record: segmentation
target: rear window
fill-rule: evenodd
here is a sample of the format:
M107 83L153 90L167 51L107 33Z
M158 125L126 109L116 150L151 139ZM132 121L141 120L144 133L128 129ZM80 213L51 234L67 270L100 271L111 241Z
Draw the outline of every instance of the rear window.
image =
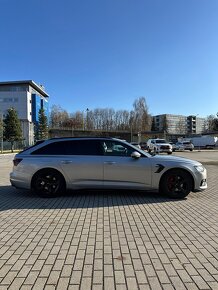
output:
M24 152L35 147L40 144L44 142L46 140L40 140L38 141L33 145L25 148L23 148L25 149L20 152L20 153Z

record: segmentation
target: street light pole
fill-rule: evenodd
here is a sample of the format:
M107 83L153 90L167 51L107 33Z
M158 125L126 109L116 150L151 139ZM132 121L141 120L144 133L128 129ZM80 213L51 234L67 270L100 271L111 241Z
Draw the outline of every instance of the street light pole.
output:
M1 153L3 153L3 112L0 112L1 116Z
M89 109L87 107L86 112L86 130L88 130L88 115Z

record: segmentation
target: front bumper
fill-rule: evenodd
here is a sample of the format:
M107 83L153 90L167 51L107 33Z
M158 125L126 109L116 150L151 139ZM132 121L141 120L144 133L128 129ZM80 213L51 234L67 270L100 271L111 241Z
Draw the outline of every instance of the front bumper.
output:
M207 187L207 173L206 169L202 172L195 172L195 178L194 178L195 180L194 185L193 192L203 191L203 190L207 189L208 185Z
M172 153L173 152L172 149L168 149L158 148L156 150L157 153Z

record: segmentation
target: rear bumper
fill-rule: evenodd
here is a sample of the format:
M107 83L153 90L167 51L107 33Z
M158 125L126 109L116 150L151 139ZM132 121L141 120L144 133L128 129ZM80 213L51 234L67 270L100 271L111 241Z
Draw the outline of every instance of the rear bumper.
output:
M30 189L31 188L30 184L27 179L26 179L22 176L19 175L14 172L11 172L10 175L10 181L11 185L15 187L16 188L26 189Z

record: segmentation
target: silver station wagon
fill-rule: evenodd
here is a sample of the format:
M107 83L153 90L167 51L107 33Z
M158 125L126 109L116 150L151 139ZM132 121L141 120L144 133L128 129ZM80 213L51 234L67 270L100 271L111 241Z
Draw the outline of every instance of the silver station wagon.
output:
M183 198L188 195L191 191L200 191L207 188L207 176L206 169L199 162L183 158L172 156L151 155L127 142L118 139L100 137L75 138L54 138L41 142L15 155L13 171L10 175L10 180L12 185L19 188L32 190L42 197L51 197L59 195L68 189L82 189L86 188L103 189L130 189L154 191L158 191L172 198Z

